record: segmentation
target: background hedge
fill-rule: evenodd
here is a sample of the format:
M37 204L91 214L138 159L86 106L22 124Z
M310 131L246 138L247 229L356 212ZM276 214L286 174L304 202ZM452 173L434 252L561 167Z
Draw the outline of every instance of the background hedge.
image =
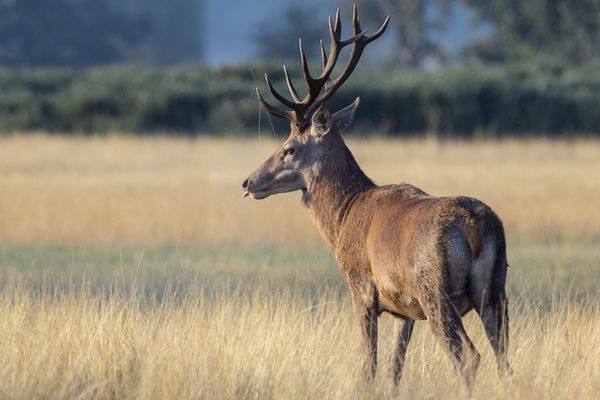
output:
M97 132L122 131L139 133L168 132L175 134L211 134L218 135L256 133L259 121L259 110L254 91L257 85L267 92L261 75L267 71L284 94L281 69L278 65L264 64L216 69L193 67L161 69L143 69L128 67L109 67L85 70L52 69L0 70L0 132L43 130L61 132ZM489 136L528 134L560 135L600 133L600 65L590 65L577 68L543 67L513 65L496 69L468 66L431 73L408 71L356 73L336 95L329 106L333 110L351 103L356 96L361 96L362 103L352 133L402 135L427 133L440 135ZM264 112L260 114L262 130L271 130ZM303 88L301 78L296 74L297 88ZM274 120L275 125L285 130L285 124Z

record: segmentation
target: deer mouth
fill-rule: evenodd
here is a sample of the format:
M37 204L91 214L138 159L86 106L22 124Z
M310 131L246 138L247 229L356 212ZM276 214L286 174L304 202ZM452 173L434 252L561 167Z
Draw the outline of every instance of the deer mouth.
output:
M257 200L263 199L275 194L286 193L302 189L304 185L300 174L296 171L287 169L287 170L258 174L244 181L242 185L243 189L242 198L251 197Z
M267 196L261 196L261 192L266 192L268 188L264 187L261 189L257 190L250 186L253 186L252 181L251 183L249 179L246 179L242 184L243 189L242 198L246 198L246 197L250 196L255 199L260 198L258 199L263 198Z
M270 195L272 191L267 188L266 187L258 190L255 189L250 187L250 185L246 185L244 188L243 195L242 193L242 198L251 197L255 199L262 199L269 196Z
M259 191L257 192L250 192L249 194L253 199L258 200L264 199L272 194L272 192L268 191Z
M268 187L263 187L260 189L249 188L245 188L241 198L251 197L256 200L264 199L270 196L275 194L286 193L302 189L294 183L285 183L283 184L272 185Z
M242 198L251 197L256 200L260 200L265 198L277 192L275 192L271 190L266 190L250 191L247 189L242 193Z

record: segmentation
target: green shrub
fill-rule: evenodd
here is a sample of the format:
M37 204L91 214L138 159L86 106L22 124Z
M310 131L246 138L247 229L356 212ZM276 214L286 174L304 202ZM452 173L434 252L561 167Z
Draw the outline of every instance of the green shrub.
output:
M158 131L188 134L210 133L223 134L258 131L259 111L254 89L257 84L270 99L262 74L267 71L282 93L286 93L281 66L271 63L252 66L237 66L212 69L205 67L183 67L164 69L144 69L129 67L106 67L81 71L59 69L0 70L0 132L37 130L79 132L131 131L141 133ZM428 133L469 137L473 135L535 134L556 135L600 132L600 69L597 64L567 69L558 66L512 65L493 69L474 66L464 66L433 73L409 71L356 73L331 101L330 108L334 110L350 104L357 95L362 98L361 107L357 115L353 132L395 134L402 135ZM301 94L306 90L298 70L291 72ZM263 111L260 123L264 131L272 129ZM285 130L287 123L274 120L275 128Z

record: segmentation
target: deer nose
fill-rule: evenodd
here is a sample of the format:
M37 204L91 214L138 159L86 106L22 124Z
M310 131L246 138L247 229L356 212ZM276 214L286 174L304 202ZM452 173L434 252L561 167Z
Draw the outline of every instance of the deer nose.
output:
M246 189L248 185L248 179L245 179L242 183L243 190L244 189Z

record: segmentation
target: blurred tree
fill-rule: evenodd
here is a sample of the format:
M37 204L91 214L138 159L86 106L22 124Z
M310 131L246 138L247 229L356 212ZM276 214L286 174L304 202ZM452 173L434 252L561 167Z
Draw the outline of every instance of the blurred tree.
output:
M204 36L202 18L205 0L110 0L114 6L129 15L139 18L145 18L151 21L153 29L139 46L130 55L131 61L147 64L158 65L169 65L202 61L204 53Z
M361 19L368 22L361 25L378 29L376 25L381 23L388 14L391 18L392 23L388 29L392 34L393 63L404 67L415 68L422 68L427 61L433 60L443 63L445 57L444 50L432 37L432 33L443 29L448 16L452 9L453 0L346 0L347 8L351 8L352 4L356 3L359 7Z
M534 58L545 58L554 59L563 63L581 63L600 57L600 0L497 0L492 2L480 0L465 0L466 4L474 9L481 20L491 23L495 28L494 35L475 44L469 49L471 53L484 60L490 61L519 60L530 60Z
M320 39L328 38L326 19L317 17L321 14L315 15L314 7L301 6L294 4L285 9L281 18L276 21L269 19L259 24L259 28L254 37L257 49L257 56L261 58L290 59L298 57L299 52L298 47L293 45L301 38L303 42L303 46L308 56L317 55L319 50L318 44Z
M150 24L146 19L138 17L128 17L111 9L105 0L56 0L50 1L28 0L0 0L0 64L13 67L46 65L82 67L103 63L117 62L123 59L128 49L141 41L150 30Z

